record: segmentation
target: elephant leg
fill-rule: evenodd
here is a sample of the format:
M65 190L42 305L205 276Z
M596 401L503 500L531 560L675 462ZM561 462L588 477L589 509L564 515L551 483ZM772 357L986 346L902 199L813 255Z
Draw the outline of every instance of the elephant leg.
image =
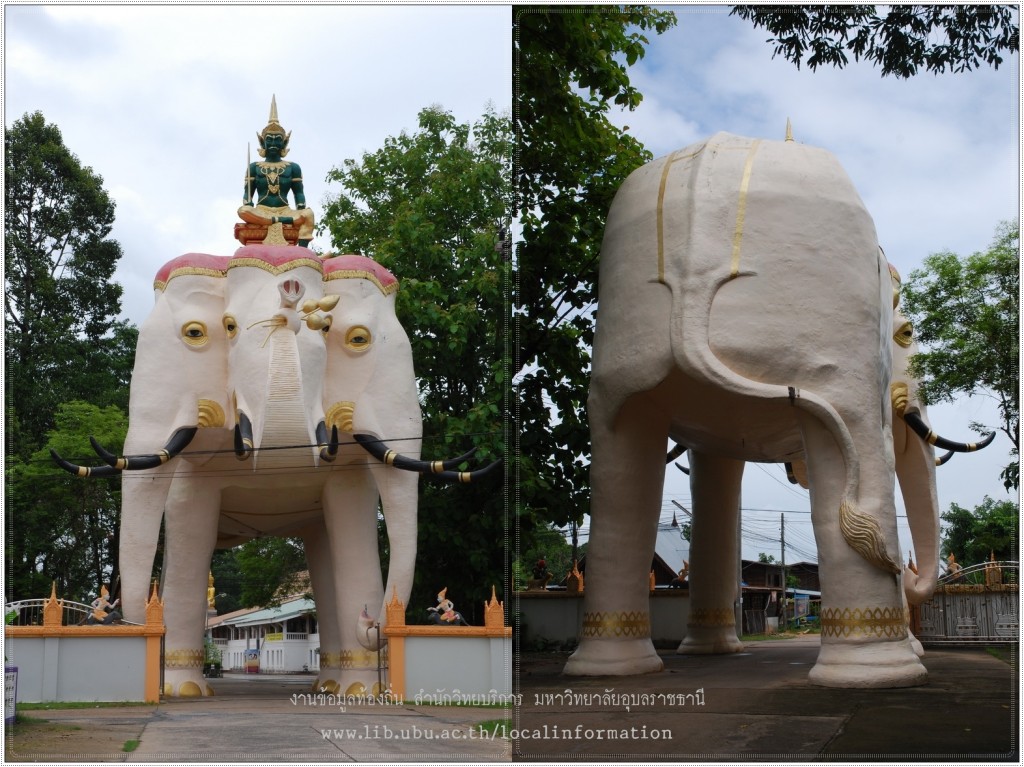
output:
M172 487L168 498L165 528L165 567L162 592L166 628L164 662L164 695L170 697L199 697L213 694L213 690L206 684L202 671L205 654L204 639L208 605L206 596L209 570L217 535L220 501L220 492L216 489L211 490L206 482L186 481L179 477Z
M350 465L334 473L324 489L324 520L330 552L334 597L334 612L338 630L338 654L336 658L328 658L328 673L338 686L339 694L360 696L374 693L385 686L383 670L378 687L378 652L366 649L359 641L359 617L362 611L374 609L383 602L383 586L378 546L377 525L378 492L369 472Z
M843 460L832 437L821 424L801 413L800 422L807 455L813 523L819 558L822 595L821 648L817 660L808 677L812 683L833 687L898 687L925 684L927 675L909 639L900 576L868 561L850 545L840 525L851 526L849 514L841 510L845 471ZM861 470L857 506L862 519L854 521L865 539L875 539L899 556L895 523L894 478L890 446L883 439L884 429L877 424L861 423L851 430L857 440Z
M579 646L567 662L564 672L571 675L627 675L660 671L664 666L651 641L649 577L656 538L664 476L664 459L668 430L667 417L643 394L626 401L616 419L601 410L601 398L592 393L589 404L593 450L591 469L592 496L591 511L591 533L587 551L582 629Z
M676 652L686 654L714 654L739 652L744 649L736 633L735 606L737 595L738 527L744 462L691 450L689 454L691 495L693 514L690 555L690 608L686 635Z
M312 687L314 692L338 693L341 670L341 652L340 635L336 611L336 595L330 547L324 523L320 520L301 531L313 595L317 608L319 644L319 663L318 676Z

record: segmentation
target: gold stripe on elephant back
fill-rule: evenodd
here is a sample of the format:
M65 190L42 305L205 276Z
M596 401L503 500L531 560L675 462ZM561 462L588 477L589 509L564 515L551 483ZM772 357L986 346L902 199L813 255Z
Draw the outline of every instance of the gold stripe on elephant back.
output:
M644 638L650 636L650 624L649 613L645 611L633 611L625 612L600 611L596 612L585 612L583 616L581 637L621 637Z
M330 406L325 414L325 419L327 427L337 426L339 431L348 433L352 433L353 429L355 403L351 401L339 401Z
M820 618L821 636L844 639L851 638L871 638L902 639L908 637L909 612L901 607L886 607L882 608L823 608Z
M740 254L744 228L747 199L754 158L761 143L761 139L756 139L750 145L746 159L740 185L737 207L737 213L732 245L730 276L735 278L739 272Z
M697 608L690 611L690 615L687 623L688 627L702 628L725 627L735 626L735 614L733 610L729 608Z
M220 428L225 426L226 418L223 408L215 401L207 399L200 399L198 402L198 426L202 428Z
M169 650L164 653L164 667L168 669L178 669L203 668L205 657L205 651L201 649L177 649L175 650Z
M669 172L675 162L692 159L701 153L705 149L706 144L701 146L694 152L684 155L676 152L669 156L663 166L659 186L656 211L657 263L658 275L658 282L665 284L664 251L664 200Z

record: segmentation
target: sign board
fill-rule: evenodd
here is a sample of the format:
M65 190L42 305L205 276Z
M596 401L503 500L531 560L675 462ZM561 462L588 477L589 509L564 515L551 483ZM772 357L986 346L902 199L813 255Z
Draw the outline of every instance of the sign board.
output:
M245 652L245 673L259 673L260 668L259 651L258 649L247 649Z
M9 727L13 725L15 720L16 708L18 668L11 666L5 666L5 682L4 711L5 725Z

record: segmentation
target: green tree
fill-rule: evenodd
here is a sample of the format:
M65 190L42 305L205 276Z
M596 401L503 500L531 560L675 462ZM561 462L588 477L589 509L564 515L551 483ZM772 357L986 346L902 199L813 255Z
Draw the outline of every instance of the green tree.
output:
M973 509L966 509L954 503L940 516L944 522L941 549L943 556L953 554L963 567L987 562L993 554L998 561L1016 559L1016 544L1019 528L1019 505L1011 501L996 501L986 496L981 504Z
M821 5L814 6L740 5L731 12L772 33L768 41L775 45L775 56L781 55L799 68L804 59L813 71L820 65L846 66L851 53L856 61L864 59L882 68L882 74L908 78L922 69L935 73L972 71L983 63L996 68L1003 62L1003 55L1019 51L1019 30L1014 18L1015 10L1011 5Z
M134 328L115 319L120 310L121 287L111 279L122 250L117 242L108 238L114 219L114 202L104 190L101 177L80 162L64 145L59 129L37 112L17 119L5 134L5 325L6 405L8 420L7 453L15 452L24 459L41 445L53 424L56 404L76 399L125 407L135 339Z
M437 106L420 111L417 131L386 138L382 148L345 161L327 176L343 189L327 201L321 226L330 232L336 251L368 255L393 272L401 280L395 308L412 344L423 413L425 456L457 455L476 445L479 461L504 456L504 418L506 408L508 321L506 310L509 276L501 230L507 227L511 198L512 135L509 118L489 109L474 123L458 123L451 114ZM467 620L482 620L482 604L490 595L491 583L504 590L507 553L504 499L500 474L479 484L457 486L421 483L417 575L410 607L415 611L435 604L436 593L445 587Z
M306 568L305 553L300 539L270 536L252 539L233 550L240 582L239 599L241 607L269 607L279 605L282 597L297 593L308 588L308 582L300 576ZM215 588L217 583L215 572Z
M926 257L923 269L912 272L902 290L903 309L912 320L923 350L911 360L911 374L922 379L921 393L927 403L951 401L959 394L988 396L996 401L1001 419L998 427L1012 442L1011 454L1014 458L1000 473L1007 490L1019 486L1019 365L1019 222L1004 222L998 227L995 238L988 250L963 258L951 252L939 252ZM989 430L985 425L971 424L979 433Z
M517 524L522 533L521 548L529 548L531 532L552 523L560 527L573 520L580 523L588 506L590 441L585 412L596 299L597 268L606 215L616 190L629 173L652 158L639 141L611 124L606 116L613 105L634 109L643 97L629 81L627 69L644 55L648 30L660 34L676 23L674 14L644 6L513 7L513 50L516 79L513 112L517 152L515 174L517 211L522 229L516 252L512 308L519 340L512 369L517 373L513 419L516 436Z
M120 310L121 287L110 280L122 250L109 236L114 218L114 203L103 188L102 178L79 161L64 144L59 129L37 112L17 119L5 133L5 302L4 306L5 374L5 478L9 487L5 519L9 573L8 592L24 597L40 595L35 590L55 579L64 584L68 595L78 588L95 588L96 571L81 575L90 583L74 583L80 571L64 560L72 557L93 558L116 528L92 529L97 539L84 542L77 526L65 537L63 527L50 525L63 512L48 505L69 491L47 454L38 452L52 431L76 433L76 422L61 421L60 403L78 401L126 409L136 330L115 319ZM95 498L100 505L90 509L80 505L75 525L88 518L117 522L107 514L107 495L78 486L78 501ZM92 455L87 443L72 455ZM73 551L67 547L72 538L85 548ZM35 486L25 485L29 474ZM100 488L113 483L99 481ZM41 486L54 483L52 490Z
M538 530L533 538L530 548L522 552L513 563L513 573L517 590L525 588L527 580L534 578L533 569L539 560L544 559L548 572L552 574L551 586L561 583L573 567L572 548L561 531L551 526Z
M59 596L83 602L99 593L100 584L108 584L116 594L118 575L118 539L121 493L121 484L118 478L84 480L68 475L53 465L49 452L52 448L65 457L95 456L88 439L91 434L104 444L121 444L127 432L127 416L113 404L102 408L85 402L75 401L59 405L56 415L61 427L48 433L46 444L26 461L15 455L8 457L6 469L8 509L32 509L31 524L19 520L9 527L6 550L8 600L48 596L52 580L56 582Z

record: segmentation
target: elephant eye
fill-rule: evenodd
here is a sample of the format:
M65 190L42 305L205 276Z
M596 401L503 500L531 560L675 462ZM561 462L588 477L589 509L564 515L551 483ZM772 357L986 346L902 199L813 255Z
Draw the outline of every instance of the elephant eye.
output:
M894 336L894 341L901 346L905 347L909 347L913 340L913 326L909 321L902 324Z
M366 328L362 326L354 326L347 331L345 339L345 344L350 350L359 352L364 351L371 345L372 339L370 331Z
M233 316L229 315L225 315L223 319L223 326L229 338L234 338L238 329L237 322Z
M207 343L208 338L206 325L199 321L192 321L185 324L182 328L182 338L188 344L194 346L201 346Z

